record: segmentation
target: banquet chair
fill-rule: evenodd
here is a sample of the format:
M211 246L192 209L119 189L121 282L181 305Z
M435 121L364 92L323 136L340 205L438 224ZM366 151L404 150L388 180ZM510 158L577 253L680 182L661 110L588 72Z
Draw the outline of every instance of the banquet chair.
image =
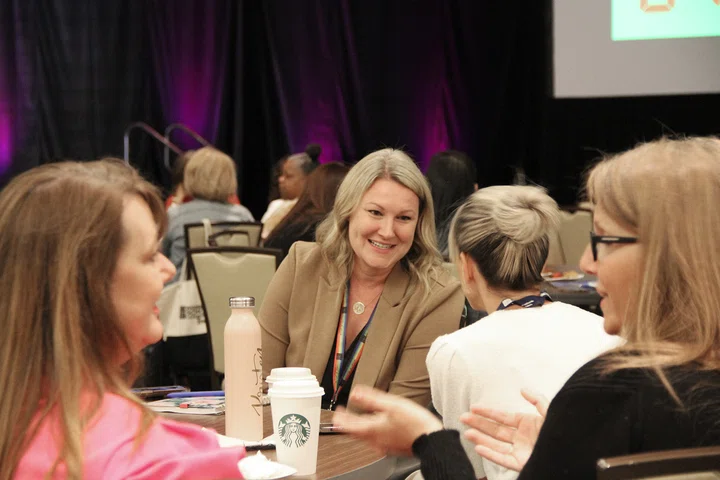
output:
M458 271L457 267L454 262L443 262L442 265L445 270L452 276L456 279L460 281L460 275Z
M589 233L592 229L592 212L584 210L576 210L575 212L561 211L561 222L558 233L562 255L565 264L575 266L579 265L580 260L589 242Z
M546 260L546 265L563 265L567 264L560 237L559 231L554 231L549 234L549 247L548 256Z
M260 239L260 233L262 229L262 223L258 222L237 222L224 221L220 222L211 222L211 226L212 232L208 239L211 244L215 243L218 246L235 246L258 247ZM186 249L205 247L205 229L202 222L185 224L184 228Z
M607 458L598 460L597 465L597 480L627 480L631 479L654 480L677 480L681 479L694 480L720 480L720 445L710 447L704 447L652 452Z
M256 317L268 286L282 258L282 251L278 249L224 246L189 249L188 254L198 286L206 321L211 354L210 369L212 389L220 389L220 380L217 373L224 374L224 326L230 315L229 298L236 296L251 296L255 298L255 312Z

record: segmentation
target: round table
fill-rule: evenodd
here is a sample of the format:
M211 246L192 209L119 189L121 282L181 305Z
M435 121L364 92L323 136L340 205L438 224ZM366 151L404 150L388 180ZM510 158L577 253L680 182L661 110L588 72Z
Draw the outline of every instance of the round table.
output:
M289 478L318 480L323 479L347 480L376 479L385 479L389 477L395 468L397 461L395 457L387 457L376 451L363 442L344 434L321 434L319 438L317 469L316 474L308 476L301 476L295 475ZM221 434L225 434L225 415L194 415L167 413L162 413L166 418L196 424L207 428L211 428ZM267 436L273 433L270 407L266 406L263 411L264 429L264 435ZM332 412L322 410L321 415L321 422L332 422ZM271 459L276 460L276 450L264 450L262 454Z
M554 300L573 305L598 313L598 306L601 299L599 295L595 289L587 286L587 282L593 282L597 280L595 276L584 274L581 279L575 280L544 282L542 287ZM579 266L565 265L546 266L546 270L562 272L572 271L581 272Z

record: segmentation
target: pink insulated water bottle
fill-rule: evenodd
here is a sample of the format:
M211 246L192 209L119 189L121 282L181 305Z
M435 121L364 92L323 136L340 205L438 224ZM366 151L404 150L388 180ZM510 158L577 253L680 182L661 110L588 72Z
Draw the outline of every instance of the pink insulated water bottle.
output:
M262 354L260 325L253 313L255 302L254 297L230 297L229 302L232 311L224 330L225 387L226 405L226 436L252 441L259 441L263 438L262 373Z

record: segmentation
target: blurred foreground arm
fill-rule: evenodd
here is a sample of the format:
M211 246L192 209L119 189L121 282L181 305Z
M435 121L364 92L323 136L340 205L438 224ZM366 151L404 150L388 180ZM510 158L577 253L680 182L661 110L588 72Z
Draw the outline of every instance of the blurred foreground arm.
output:
M333 420L344 432L364 440L383 453L409 456L415 454L421 461L421 470L425 480L451 478L459 480L468 479L475 479L473 469L460 443L458 431L452 430L444 430L441 421L425 408L407 399L359 385L353 391L350 398L354 405L371 413L365 414L355 414L341 409L336 412Z

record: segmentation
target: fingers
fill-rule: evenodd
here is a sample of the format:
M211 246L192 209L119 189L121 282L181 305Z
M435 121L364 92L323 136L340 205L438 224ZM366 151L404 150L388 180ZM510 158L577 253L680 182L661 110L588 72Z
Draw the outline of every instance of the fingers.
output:
M484 446L480 445L476 445L475 448L476 453L490 461L508 469L519 472L521 469L518 464L516 460L511 456L498 453Z
M521 414L507 412L486 407L477 404L471 406L471 412L494 422L511 428L517 428L522 416Z
M341 428L345 432L360 435L366 435L370 433L374 427L371 415L359 415L350 412L340 407L335 412L333 416L333 424Z
M549 401L546 397L541 394L532 391L527 389L521 389L521 393L524 398L529 402L535 406L538 412L543 418L547 415L547 411L549 406Z
M476 445L481 445L499 454L505 455L511 453L513 448L511 443L501 441L473 428L467 430L464 434L465 437Z
M475 444L474 449L478 454L492 462L518 472L521 468L517 460L513 455L513 446L508 443L500 442L474 429L470 429L465 432L465 437Z
M509 427L483 417L483 416L469 413L465 413L460 416L460 421L472 429L491 438L510 443L516 431L514 427Z
M381 411L385 411L397 403L397 398L394 396L384 392L365 386L359 385L353 389L350 395L350 399L355 407L359 407L364 410L374 412Z

